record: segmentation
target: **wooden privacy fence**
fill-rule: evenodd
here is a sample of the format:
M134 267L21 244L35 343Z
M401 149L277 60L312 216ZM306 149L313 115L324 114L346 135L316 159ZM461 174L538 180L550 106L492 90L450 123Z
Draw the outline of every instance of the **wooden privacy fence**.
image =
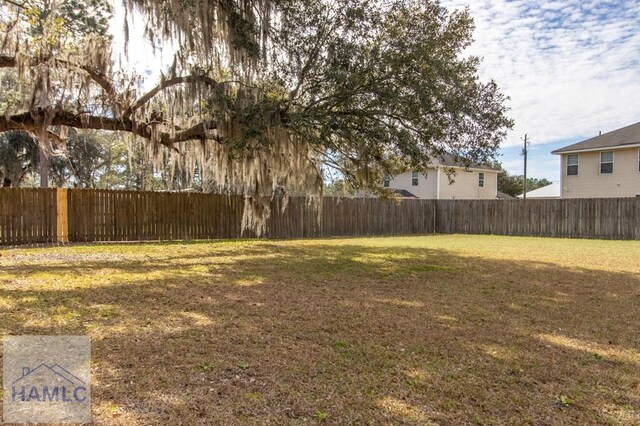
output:
M640 240L640 198L537 200L384 200L369 198L350 199L324 198L316 202L300 197L291 197L287 201L279 197L269 201L271 213L265 224L263 238L305 238L339 236L391 235L439 233L460 233L595 238ZM252 237L257 235L242 229L245 198L238 195L216 195L212 194L61 189L0 188L0 245L77 241L122 241L210 239Z
M65 203L57 203L58 191L54 189L21 188L17 189L9 188L0 188L0 244L22 244L46 242L54 242L58 240L57 235L58 229L63 229L63 225L59 227L57 221L58 215L57 206Z
M222 239L257 236L253 233L242 228L245 198L240 195L226 195L191 193L119 191L80 189L42 189L0 188L0 244L11 245L34 243L65 242ZM267 238L305 238L330 236L392 235L430 233L435 229L435 210L431 201L396 202L391 200L326 198L315 202L300 196L287 199L275 198L269 201L271 213L266 221L263 236Z
M437 218L436 233L460 233L583 238L640 240L640 197L632 198L549 199L527 200L437 200Z

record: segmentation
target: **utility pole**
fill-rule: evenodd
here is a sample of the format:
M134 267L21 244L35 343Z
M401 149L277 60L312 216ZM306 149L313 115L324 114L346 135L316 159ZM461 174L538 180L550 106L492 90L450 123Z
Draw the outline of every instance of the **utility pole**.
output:
M526 201L527 195L527 175L528 145L529 143L527 134L525 134L524 139L524 144L522 152L522 154L524 157L524 174L523 191L524 189L523 196L523 200Z

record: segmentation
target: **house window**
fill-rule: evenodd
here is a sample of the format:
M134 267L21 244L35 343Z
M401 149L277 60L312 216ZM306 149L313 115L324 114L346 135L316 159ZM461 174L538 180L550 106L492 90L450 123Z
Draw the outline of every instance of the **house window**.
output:
M417 171L413 171L412 174L412 186L418 186L419 182L418 173Z
M612 174L614 170L614 155L613 151L605 151L600 153L600 174Z
M574 154L572 155L568 155L567 158L567 170L566 175L571 176L578 175L579 162L579 158L578 154Z
M389 188L390 186L390 177L388 176L386 176L383 181L383 187L385 188Z
M478 186L482 188L484 188L485 184L485 174L482 172L481 171L478 175Z

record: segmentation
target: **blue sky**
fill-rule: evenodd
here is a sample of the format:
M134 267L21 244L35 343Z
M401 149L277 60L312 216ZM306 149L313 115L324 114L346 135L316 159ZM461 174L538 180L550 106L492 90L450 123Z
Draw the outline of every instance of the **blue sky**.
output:
M451 9L468 6L476 24L475 41L468 53L484 58L479 74L484 79L494 79L509 98L510 116L515 120L515 127L503 145L501 160L511 172L522 174L521 139L526 132L531 139L529 170L532 177L559 179L559 158L549 153L557 148L640 121L640 0L616 1L568 0L443 0L443 5Z
M526 132L531 139L529 169L529 176L559 180L559 158L550 153L553 149L640 121L640 0L616 1L584 0L442 0L442 4L451 10L468 7L475 22L474 43L466 53L484 58L479 73L483 80L494 79L505 94L509 96L510 115L515 121L515 128L507 135L499 158L508 170L518 174L522 173L521 139ZM154 55L144 40L141 25L130 24L130 41L128 62L141 72L154 71L171 62L170 54ZM117 7L113 24L117 52L122 53L122 9ZM153 83L157 75L148 76Z

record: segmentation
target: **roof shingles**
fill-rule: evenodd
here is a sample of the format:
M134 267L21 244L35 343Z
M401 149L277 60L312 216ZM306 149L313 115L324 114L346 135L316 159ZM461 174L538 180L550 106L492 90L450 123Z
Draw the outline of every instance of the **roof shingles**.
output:
M640 122L634 124L580 142L552 151L553 154L561 154L569 152L589 150L596 150L602 148L606 148L623 147L629 145L635 145L640 144Z

